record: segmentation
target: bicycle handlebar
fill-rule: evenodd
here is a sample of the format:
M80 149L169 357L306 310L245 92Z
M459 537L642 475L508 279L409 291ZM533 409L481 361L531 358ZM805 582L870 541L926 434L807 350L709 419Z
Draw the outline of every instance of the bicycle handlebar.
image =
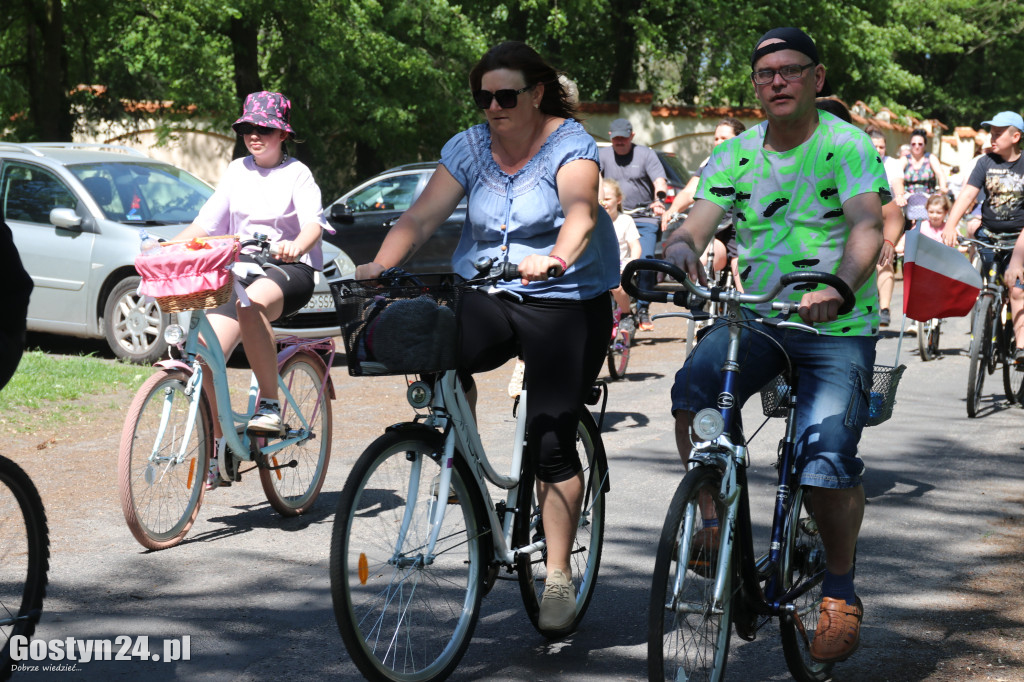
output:
M644 300L656 302L666 302L683 307L689 307L688 296L678 297L672 292L643 290L637 287L634 278L636 273L641 270L660 272L669 276L682 284L688 293L705 300L720 302L734 301L741 304L757 304L774 300L785 287L793 284L808 283L823 284L834 287L844 299L837 314L844 315L851 311L855 303L855 297L849 286L841 279L833 274L815 271L803 271L784 274L772 290L761 294L740 293L736 290L717 287L707 288L692 282L680 268L666 261L651 259L636 259L627 264L622 273L622 286L629 295Z
M968 237L958 236L957 240L959 244L974 244L978 246L996 251L1005 251L1014 249L1018 237L1015 235L1005 241L996 237L991 241L986 241Z

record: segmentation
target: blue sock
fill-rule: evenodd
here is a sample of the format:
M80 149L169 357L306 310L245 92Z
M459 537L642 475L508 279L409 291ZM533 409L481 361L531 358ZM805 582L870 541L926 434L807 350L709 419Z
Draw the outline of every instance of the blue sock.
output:
M822 584L822 596L837 599L843 599L850 605L856 605L856 596L854 588L853 575L853 569L844 575L837 575L826 570Z

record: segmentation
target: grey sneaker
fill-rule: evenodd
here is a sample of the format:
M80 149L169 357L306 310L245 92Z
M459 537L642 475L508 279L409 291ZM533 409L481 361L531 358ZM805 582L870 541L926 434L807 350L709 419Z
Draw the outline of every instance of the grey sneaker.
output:
M273 400L261 399L256 413L248 423L247 427L247 431L268 434L279 434L282 430L282 421L280 413L280 406L279 401Z
M547 577L539 611L538 628L546 633L559 634L571 626L576 616L575 590L571 579L559 569L554 569Z

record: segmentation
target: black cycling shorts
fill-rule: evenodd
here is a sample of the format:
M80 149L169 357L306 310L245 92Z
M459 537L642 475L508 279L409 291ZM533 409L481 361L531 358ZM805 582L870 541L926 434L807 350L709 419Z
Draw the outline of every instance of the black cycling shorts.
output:
M284 306L281 316L271 322L295 313L308 303L315 287L315 269L304 263L284 263L273 258L270 262L277 265L289 274L287 279L281 271L274 268L268 268L265 275L254 275L239 280L246 289L257 280L266 277L278 284L284 294ZM232 319L237 319L236 309L237 295L232 286L231 297L229 301L207 312L209 313L223 315ZM242 253L239 257L240 262L255 262L251 255Z

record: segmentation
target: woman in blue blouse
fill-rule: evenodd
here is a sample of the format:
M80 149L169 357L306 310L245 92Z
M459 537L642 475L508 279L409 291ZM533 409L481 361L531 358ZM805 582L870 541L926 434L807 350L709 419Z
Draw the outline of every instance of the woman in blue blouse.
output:
M574 118L575 106L553 69L533 49L521 42L505 42L490 49L469 74L474 99L487 121L458 134L443 147L439 167L416 202L391 229L373 262L357 268L358 279L375 278L385 269L405 263L467 196L468 214L453 260L454 270L466 278L477 275L472 263L483 255L518 264L522 280L501 284L498 295L472 291L463 299L460 375L469 395L474 396L472 373L495 369L522 352L529 389L527 453L535 464L538 494L547 540L547 579L537 626L552 637L566 634L575 617L575 599L569 560L583 497L582 469L575 447L577 412L602 366L611 327L609 290L618 285L618 245L610 218L598 203L597 145Z

